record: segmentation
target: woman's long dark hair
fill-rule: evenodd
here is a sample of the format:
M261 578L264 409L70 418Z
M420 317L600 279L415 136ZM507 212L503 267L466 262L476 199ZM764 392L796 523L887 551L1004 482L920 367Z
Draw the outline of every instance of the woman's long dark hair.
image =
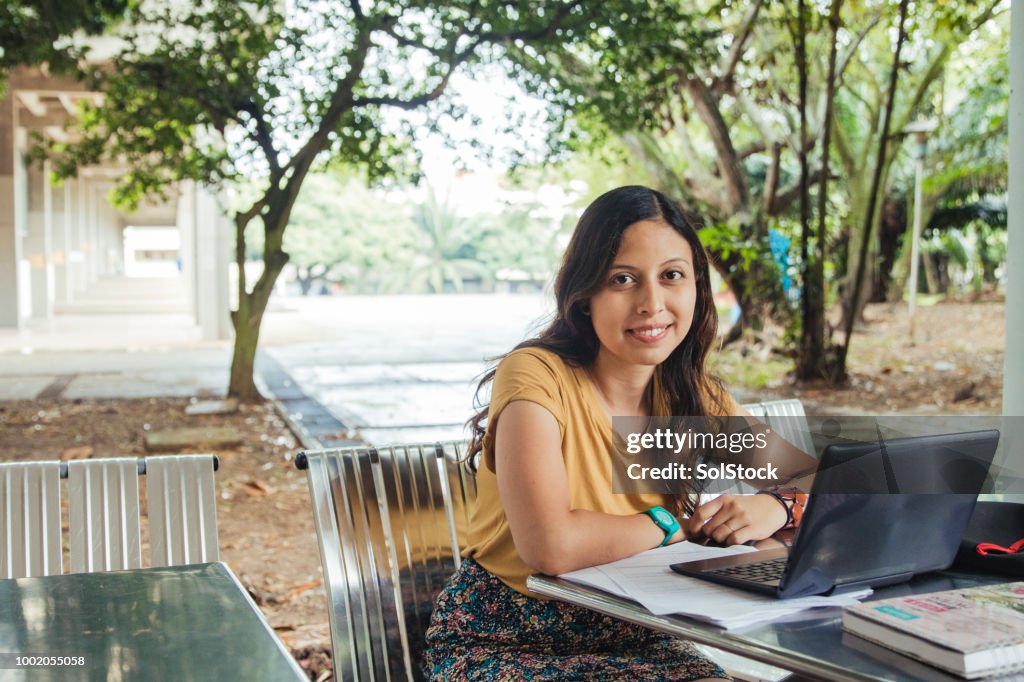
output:
M660 220L672 227L688 242L693 252L696 298L693 320L688 334L659 367L661 385L667 396L671 415L698 417L721 415L726 407L723 403L725 393L720 381L706 371L705 362L716 338L718 320L710 284L708 257L691 222L675 204L661 192L642 186L625 186L607 192L592 202L580 217L565 253L555 283L556 311L554 319L537 337L522 342L514 349L541 348L555 353L571 366L588 367L595 361L600 344L589 316L585 314L586 304L604 285L606 275L616 256L625 230L638 221ZM469 454L471 463L482 449L489 407L478 398L495 376L496 366L483 375L476 392L476 405L480 410L467 422L473 432Z

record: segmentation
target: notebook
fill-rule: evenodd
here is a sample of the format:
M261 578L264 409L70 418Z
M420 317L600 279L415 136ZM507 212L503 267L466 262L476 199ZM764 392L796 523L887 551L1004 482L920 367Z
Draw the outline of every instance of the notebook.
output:
M784 598L835 593L904 582L916 574L950 567L981 490L986 483L999 439L998 430L968 432L830 445L823 452L800 527L791 546L714 559L672 564L677 573Z

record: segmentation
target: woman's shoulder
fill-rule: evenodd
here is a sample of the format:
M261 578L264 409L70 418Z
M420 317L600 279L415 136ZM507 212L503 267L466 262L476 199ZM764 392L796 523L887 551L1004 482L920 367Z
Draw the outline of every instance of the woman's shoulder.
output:
M572 369L561 356L550 350L540 347L522 347L514 350L504 357L498 364L498 374L511 371L520 372L534 372L560 378L571 373Z

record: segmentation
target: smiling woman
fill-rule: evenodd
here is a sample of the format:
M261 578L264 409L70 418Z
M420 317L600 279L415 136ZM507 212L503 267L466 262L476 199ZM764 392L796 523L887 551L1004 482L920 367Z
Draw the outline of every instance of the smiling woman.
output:
M530 594L524 582L531 572L556 574L621 558L701 534L732 544L767 537L788 521L785 505L769 495L723 496L702 507L694 488L684 495L612 494L612 416L699 416L744 414L717 380L705 371L705 360L715 340L717 321L710 288L708 259L691 223L663 193L634 185L609 192L595 200L582 215L568 247L556 281L557 314L542 334L521 344L482 379L481 389L493 381L490 403L471 422L474 432L473 456L483 455L477 478L478 500L470 526L466 560L439 598L427 636L426 672L433 679L560 679L621 677L638 680L693 680L725 677L719 666L697 654L690 643Z

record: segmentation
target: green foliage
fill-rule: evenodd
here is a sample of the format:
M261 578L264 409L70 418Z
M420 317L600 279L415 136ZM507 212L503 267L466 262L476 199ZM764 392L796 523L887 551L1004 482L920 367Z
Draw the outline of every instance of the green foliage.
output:
M439 200L433 188L428 188L427 198L413 209L412 220L418 229L420 249L411 266L409 281L413 291L439 293L445 291L448 284L455 291L462 291L464 276L475 276L488 280L491 274L487 267L477 259L477 239L481 232L474 222L459 215L448 197Z
M738 267L747 272L753 263L760 260L771 263L771 254L767 243L754 238L745 231L738 221L733 220L703 227L698 233L702 243L709 251L716 254L724 260L732 260L735 253L739 255Z
M513 270L525 274L530 280L542 282L548 280L558 267L561 254L570 232L565 225L554 224L551 217L545 215L541 206L529 204L509 206L499 214L490 218L481 236L475 240L478 257L494 277L502 270Z
M83 48L71 42L71 36L79 31L87 35L98 35L124 15L127 10L137 4L134 0L4 0L0 5L0 77L14 66L46 64L52 72L72 72L83 55Z

